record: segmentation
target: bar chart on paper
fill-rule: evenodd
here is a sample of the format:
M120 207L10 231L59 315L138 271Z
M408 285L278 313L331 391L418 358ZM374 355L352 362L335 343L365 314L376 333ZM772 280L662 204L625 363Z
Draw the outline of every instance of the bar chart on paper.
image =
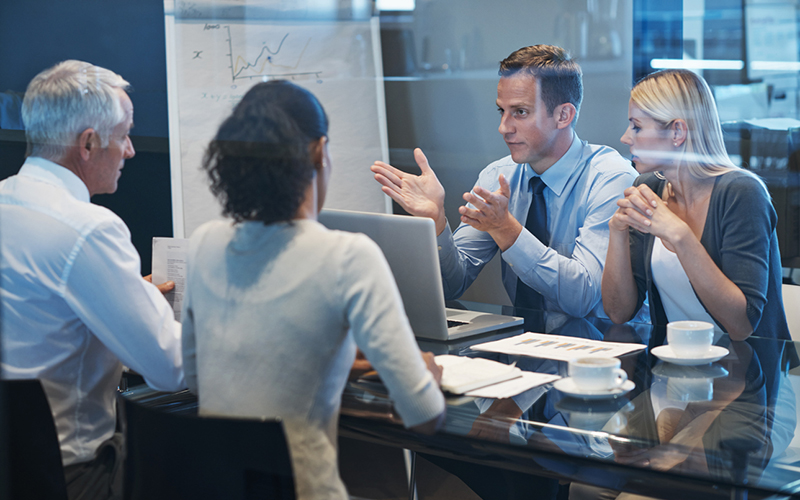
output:
M386 201L368 169L374 160L387 159L388 151L379 51L375 36L377 24L373 20L349 21L297 21L176 19L172 28L171 53L175 64L169 65L174 89L170 89L170 130L173 177L173 220L176 236L188 236L202 223L220 216L221 208L211 194L201 165L205 149L222 122L251 87L261 82L276 80L288 80L313 92L326 109L330 121L329 146L334 168L326 203L326 207L379 212L385 211Z
M472 346L473 350L526 356L564 361L582 357L615 357L646 348L642 344L599 341L575 337L528 332L523 334L516 336Z

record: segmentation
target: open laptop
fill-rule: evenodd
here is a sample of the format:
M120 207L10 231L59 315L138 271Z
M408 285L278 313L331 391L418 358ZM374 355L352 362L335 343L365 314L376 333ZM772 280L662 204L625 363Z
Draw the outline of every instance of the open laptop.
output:
M323 210L319 215L319 222L331 229L363 233L375 241L382 250L392 270L404 304L412 329L417 337L443 341L461 338L523 324L523 318L456 309L445 308L434 222L427 218L336 210Z

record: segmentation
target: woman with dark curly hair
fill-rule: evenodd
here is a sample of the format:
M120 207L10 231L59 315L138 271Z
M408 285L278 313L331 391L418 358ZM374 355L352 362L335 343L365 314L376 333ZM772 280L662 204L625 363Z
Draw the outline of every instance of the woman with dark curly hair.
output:
M293 463L297 495L299 499L348 498L337 468L337 429L340 398L358 346L377 369L406 425L432 433L444 413L444 401L438 385L441 373L429 355L420 356L389 268L378 246L363 235L328 230L315 220L324 202L331 171L327 133L328 119L319 101L309 92L284 80L257 84L241 100L209 146L203 166L210 178L212 189L232 221L211 221L192 234L183 319L184 367L189 388L199 396L200 413L212 416L282 417Z

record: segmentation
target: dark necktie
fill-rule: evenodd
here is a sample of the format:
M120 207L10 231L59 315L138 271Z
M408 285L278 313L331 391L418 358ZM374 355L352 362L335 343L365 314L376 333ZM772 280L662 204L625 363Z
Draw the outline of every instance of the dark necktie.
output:
M539 176L535 176L531 178L530 183L532 190L532 200L529 209L525 226L530 232L546 246L548 246L550 238L547 228L547 209L543 192L546 186ZM518 277L515 304L516 307L528 309L543 309L544 301L540 293L527 286Z

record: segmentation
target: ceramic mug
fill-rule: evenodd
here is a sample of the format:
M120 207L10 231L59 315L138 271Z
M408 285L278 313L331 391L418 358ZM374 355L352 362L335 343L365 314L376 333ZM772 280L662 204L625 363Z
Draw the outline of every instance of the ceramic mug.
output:
M712 344L714 335L714 325L710 323L702 321L677 321L668 323L667 328L667 340L670 347L675 355L681 358L700 358L706 356Z
M667 399L674 401L687 402L696 402L709 401L713 399L713 378L689 378L669 377L667 381L666 390Z
M569 363L569 374L574 384L579 390L588 391L598 391L609 390L617 388L627 381L627 375L625 371L620 368L620 360L616 358L583 357L571 360Z

